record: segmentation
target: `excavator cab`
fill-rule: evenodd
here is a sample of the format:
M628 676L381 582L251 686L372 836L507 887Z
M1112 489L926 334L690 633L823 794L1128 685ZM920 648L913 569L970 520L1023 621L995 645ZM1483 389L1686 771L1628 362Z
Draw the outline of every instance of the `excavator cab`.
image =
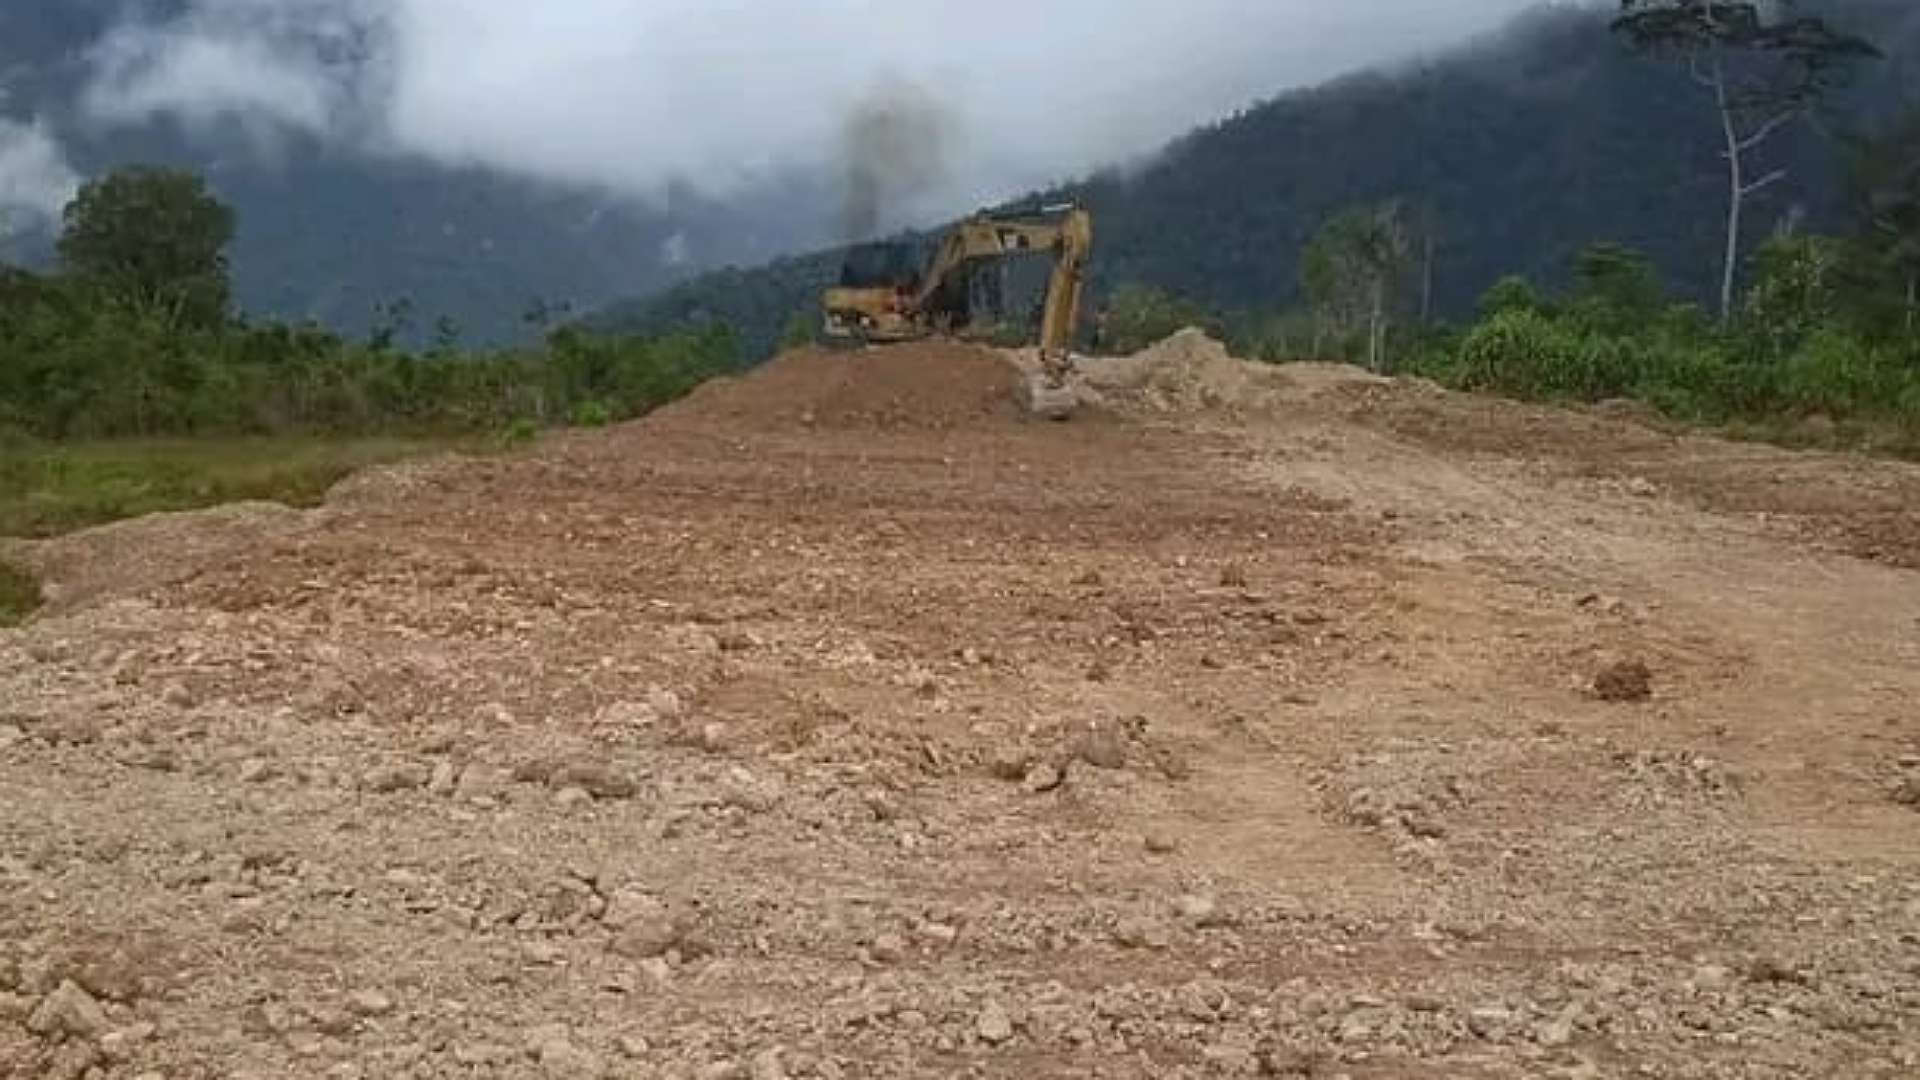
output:
M919 290L925 265L924 253L914 243L898 241L879 241L856 246L847 252L837 287L828 289L824 299L825 335L829 342L855 343L901 341L922 335L908 313Z
M880 241L855 246L847 252L840 274L839 287L852 289L887 288L911 293L918 287L925 260L924 255L915 244L899 241Z

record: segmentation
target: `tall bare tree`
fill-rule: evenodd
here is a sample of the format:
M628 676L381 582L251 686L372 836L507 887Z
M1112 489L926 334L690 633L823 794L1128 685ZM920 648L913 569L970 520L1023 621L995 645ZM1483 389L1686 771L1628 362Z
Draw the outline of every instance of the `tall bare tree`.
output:
M1772 136L1809 113L1856 61L1880 55L1869 42L1831 27L1823 18L1799 15L1790 0L1623 0L1613 27L1639 51L1683 61L1692 79L1710 95L1724 142L1729 194L1720 304L1723 321L1732 315L1740 250L1742 222L1747 199L1788 177L1784 167L1761 172L1751 158Z

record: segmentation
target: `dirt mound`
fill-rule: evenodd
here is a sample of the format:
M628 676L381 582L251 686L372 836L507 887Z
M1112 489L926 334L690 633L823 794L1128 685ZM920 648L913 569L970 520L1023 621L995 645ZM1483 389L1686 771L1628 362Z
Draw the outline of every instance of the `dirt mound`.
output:
M325 503L328 508L367 510L408 505L426 494L447 490L456 479L472 468L474 459L457 454L448 453L421 459L365 468L344 478L326 493Z
M7 554L42 578L47 613L74 610L101 596L126 596L183 579L242 550L256 549L273 540L308 528L313 513L266 502L246 502L189 512L158 514L115 523L50 540L17 545Z
M1225 345L1196 328L1187 328L1133 356L1085 360L1080 363L1085 385L1099 401L1129 410L1153 413L1248 412L1272 407L1284 401L1313 397L1330 390L1356 384L1371 385L1387 381L1346 365L1304 363L1279 366L1244 360L1232 356Z
M808 348L787 352L742 378L713 381L664 414L669 422L736 424L759 430L796 426L828 429L947 430L1015 416L1015 371L997 352L955 343L925 342L848 351Z

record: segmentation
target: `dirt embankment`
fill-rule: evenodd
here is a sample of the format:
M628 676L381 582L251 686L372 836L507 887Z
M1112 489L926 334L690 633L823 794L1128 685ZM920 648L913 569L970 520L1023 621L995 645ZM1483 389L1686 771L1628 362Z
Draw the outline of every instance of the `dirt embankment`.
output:
M1471 399L1340 368L1247 366L1188 335L1141 357L1087 363L1088 415L1064 426L1028 421L1013 404L1014 363L959 345L791 355L631 426L558 438L521 457L409 467L356 479L320 511L142 522L37 548L49 568L93 566L50 614L0 640L0 1075L73 1078L874 1077L1908 1077L1920 1070L1920 725L1920 578L1829 544L1908 496L1905 467L1680 438L1622 420Z
M817 427L833 430L942 430L1013 418L1017 412L1013 398L1014 372L993 352L956 344L931 342L912 346L911 355L885 350L838 350L811 348L782 355L745 377L712 382L669 411L669 422L680 425L711 425L714 431Z

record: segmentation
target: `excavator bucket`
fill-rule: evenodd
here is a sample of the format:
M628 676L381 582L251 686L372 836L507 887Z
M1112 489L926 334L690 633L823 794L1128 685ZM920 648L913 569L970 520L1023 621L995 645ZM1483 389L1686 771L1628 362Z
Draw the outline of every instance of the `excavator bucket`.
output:
M1041 419L1063 421L1070 419L1078 409L1079 399L1070 382L1056 379L1043 372L1027 373L1019 385L1020 403L1029 414Z

